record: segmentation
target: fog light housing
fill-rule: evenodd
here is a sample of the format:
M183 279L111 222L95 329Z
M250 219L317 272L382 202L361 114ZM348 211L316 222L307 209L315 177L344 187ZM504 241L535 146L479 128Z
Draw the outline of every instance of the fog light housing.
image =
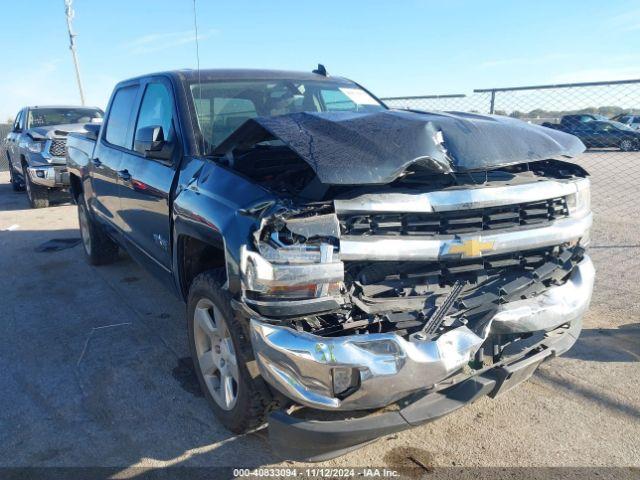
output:
M345 367L336 367L332 369L333 392L335 396L339 398L343 398L357 389L359 381L359 371L356 369Z
M41 170L36 170L36 176L39 178L45 178L45 172Z

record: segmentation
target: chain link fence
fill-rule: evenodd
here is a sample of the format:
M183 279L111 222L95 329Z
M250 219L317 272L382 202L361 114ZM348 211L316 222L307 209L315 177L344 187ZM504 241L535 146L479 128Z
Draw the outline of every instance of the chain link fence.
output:
M480 89L468 94L414 97L397 97L384 99L388 106L402 109L454 111L504 115L568 132L581 138L587 149L580 157L572 160L584 167L591 174L594 221L591 233L591 252L597 263L600 278L618 279L615 289L607 288L608 294L630 299L637 308L639 303L640 267L640 207L639 203L640 171L640 80L613 81L511 88Z
M12 126L9 124L0 124L0 172L8 171L8 159L6 153L5 143L5 139L7 135L10 131Z

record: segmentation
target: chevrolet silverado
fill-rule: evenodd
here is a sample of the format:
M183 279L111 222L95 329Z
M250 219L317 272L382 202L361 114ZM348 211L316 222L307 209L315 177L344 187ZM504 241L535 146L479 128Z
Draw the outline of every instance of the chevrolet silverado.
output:
M392 110L362 86L319 69L313 73L255 70L181 70L142 76L116 85L102 126L87 124L88 133L68 135L68 166L86 258L94 266L116 260L120 246L186 303L189 347L201 387L219 421L233 432L244 432L267 423L273 451L286 458L317 461L337 456L379 437L431 421L481 397L495 397L530 377L540 364L568 350L577 339L593 288L594 269L586 251L592 219L588 173L572 161L585 147L575 136L509 118L474 114Z

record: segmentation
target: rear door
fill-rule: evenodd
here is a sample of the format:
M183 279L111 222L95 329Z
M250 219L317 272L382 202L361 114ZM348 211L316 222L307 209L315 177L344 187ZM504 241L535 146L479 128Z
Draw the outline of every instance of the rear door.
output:
M174 97L171 83L163 77L146 79L141 86L142 98L137 116L134 122L133 147L142 127L162 126L165 140L174 147L171 158L163 160L148 158L143 151L137 151L133 148L123 153L119 171L120 214L125 235L139 252L142 261L149 263L149 267L155 267L169 274L171 266L171 250L170 193L180 155L180 141L176 126L176 114Z
M139 94L139 85L135 83L119 87L114 93L102 131L93 157L90 161L89 168L93 192L94 192L90 205L94 211L104 219L116 226L121 227L118 175L124 152L131 148L133 129L132 125L135 120L135 112Z

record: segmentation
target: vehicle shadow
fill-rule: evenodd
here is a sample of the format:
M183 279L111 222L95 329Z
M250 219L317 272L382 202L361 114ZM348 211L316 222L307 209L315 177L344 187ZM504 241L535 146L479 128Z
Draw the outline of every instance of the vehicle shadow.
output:
M0 211L10 211L29 210L30 208L29 202L25 191L13 191L11 184L3 182L0 178L0 197L2 200L0 203ZM51 202L50 206L58 206L70 204L70 199L68 195L63 193L57 193L51 198Z
M0 204L0 211L6 211L25 210L30 208L27 197L26 192L23 191L19 192L13 191L12 186L8 183L0 182L0 197L3 201Z
M562 355L566 358L572 358L585 361L608 362L636 362L640 361L640 323L631 323L615 328L603 328L583 329L577 342L569 351Z
M183 302L167 294L163 287L125 255L114 264L96 268L85 263L81 244L60 250L37 253L35 249L48 240L78 238L75 227L52 230L29 229L26 220L19 230L0 231L0 288L3 306L0 316L0 437L0 467L102 467L129 472L128 477L145 476L150 472L176 468L189 474L166 478L193 477L200 467L252 468L279 461L271 454L265 431L238 436L228 431L217 421L184 360L188 355ZM226 474L209 470L207 478L227 478Z

